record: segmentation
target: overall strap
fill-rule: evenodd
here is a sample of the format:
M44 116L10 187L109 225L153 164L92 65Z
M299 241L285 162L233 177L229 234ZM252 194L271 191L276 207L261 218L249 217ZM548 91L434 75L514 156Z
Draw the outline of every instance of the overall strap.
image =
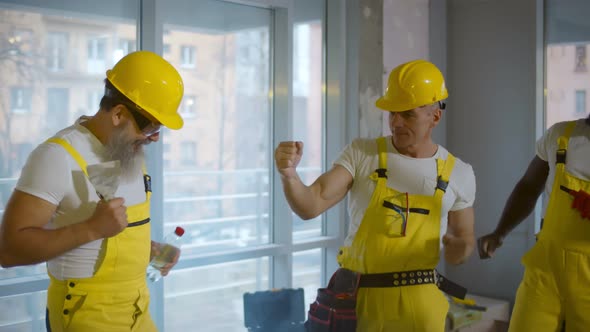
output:
M567 124L563 135L558 138L558 148L556 152L556 164L558 168L563 168L564 164L565 166L568 145L569 139L576 125L576 121L572 121Z
M435 191L435 197L441 200L445 193L447 189L452 172L453 171L456 158L449 152L446 160L437 159L437 183Z
M46 141L48 143L54 143L59 145L63 147L73 158L78 164L86 176L88 177L87 167L87 163L86 162L80 154L72 147L70 143L65 140L61 138L57 138L53 137L55 138L51 138Z
M386 137L380 137L375 141L377 141L378 151L379 163L379 167L371 174L370 178L376 181L379 179L387 179L387 146Z

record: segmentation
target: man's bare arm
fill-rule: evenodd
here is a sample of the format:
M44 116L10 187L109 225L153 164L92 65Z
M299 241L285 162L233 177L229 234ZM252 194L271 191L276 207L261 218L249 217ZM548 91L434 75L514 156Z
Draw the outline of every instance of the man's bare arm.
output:
M480 258L484 259L492 257L498 248L502 245L504 238L528 216L532 212L539 197L542 193L549 173L549 164L536 155L531 161L525 173L514 188L506 203L500 219L496 228L492 233L482 236L478 241L478 245Z
M475 247L474 226L474 211L472 207L467 208L455 211L450 211L448 215L448 228L447 233L443 237L443 241L446 261L451 264L461 264L471 255Z
M343 199L352 185L353 179L351 174L343 167L339 165L335 165L332 169L322 175L309 186L304 185L299 176L288 178L283 176L282 179L284 192L288 202L294 212L303 219L311 219L319 215Z
M93 216L88 220L72 225L53 230L45 229L56 210L56 206L35 196L15 190L6 207L0 227L0 265L6 267L35 264L49 260L84 244L104 237L113 235L121 231L127 225L125 209L123 205L123 199L117 198L110 201L99 203Z

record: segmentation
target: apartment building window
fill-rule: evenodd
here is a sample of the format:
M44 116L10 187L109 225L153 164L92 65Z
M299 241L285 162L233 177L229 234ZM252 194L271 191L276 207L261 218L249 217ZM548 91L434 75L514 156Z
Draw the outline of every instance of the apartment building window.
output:
M32 89L23 87L12 87L11 90L11 112L16 114L29 113L31 109Z
M45 119L45 126L50 133L54 132L68 125L69 115L69 93L68 88L48 88L47 93L47 111Z
M164 44L163 47L163 53L166 54L170 53L171 49L170 44Z
M187 118L191 118L195 116L196 116L196 97L191 95L184 97L181 109L181 113L183 117Z
M67 60L68 40L68 34L64 32L50 32L47 37L48 52L47 55L47 66L49 70L55 72L62 71L65 69Z
M89 73L104 73L106 69L106 46L107 42L106 38L96 37L92 37L88 39L87 45L88 67L87 69Z
M127 54L136 51L136 46L137 44L135 40L131 39L120 39L119 42L119 49L122 53L123 54Z
M587 50L586 45L576 45L575 50L575 69L573 69L577 72L586 72L587 70Z
M185 45L181 46L181 66L187 68L194 68L195 66L195 55L196 51L194 46L188 46Z
M194 142L182 142L180 148L181 146L181 155L180 157L182 165L189 166L194 166L196 162L196 143Z
M171 144L169 143L164 143L163 146L163 163L165 168L170 167L171 167L170 152L171 154Z
M576 90L575 93L575 114L578 115L585 115L586 113L586 91L584 90Z

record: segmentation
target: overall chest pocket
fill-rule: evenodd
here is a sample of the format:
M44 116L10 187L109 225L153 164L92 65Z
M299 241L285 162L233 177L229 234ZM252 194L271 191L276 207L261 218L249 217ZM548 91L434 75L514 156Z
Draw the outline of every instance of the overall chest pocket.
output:
M384 219L383 228L383 233L390 237L402 237L406 236L411 216L414 213L423 215L427 215L431 212L427 209L414 207L410 207L409 196L407 192L395 195L384 198L382 205L380 208L382 217Z

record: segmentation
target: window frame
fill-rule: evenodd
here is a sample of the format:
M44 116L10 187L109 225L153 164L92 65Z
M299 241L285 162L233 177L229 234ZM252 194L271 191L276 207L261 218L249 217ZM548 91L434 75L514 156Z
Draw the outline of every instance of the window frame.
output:
M32 95L32 87L18 86L12 86L10 89L10 110L11 114L27 114L31 113L32 105L31 97ZM21 102L17 102L20 98ZM19 103L21 105L15 105Z
M574 114L577 116L584 115L586 114L587 102L587 94L586 90L580 89L579 90L575 90L575 102L574 100L575 107Z
M192 69L196 67L196 55L197 51L196 46L192 45L186 45L186 44L180 46L180 66L183 68L188 68Z
M584 43L580 45L576 45L574 51L574 63L575 69L574 67L574 72L579 73L584 73L588 71L587 64L587 47Z
M189 119L193 118L197 116L197 101L198 99L196 95L185 95L182 102L180 112L184 119ZM193 101L192 102L189 106L189 101Z

